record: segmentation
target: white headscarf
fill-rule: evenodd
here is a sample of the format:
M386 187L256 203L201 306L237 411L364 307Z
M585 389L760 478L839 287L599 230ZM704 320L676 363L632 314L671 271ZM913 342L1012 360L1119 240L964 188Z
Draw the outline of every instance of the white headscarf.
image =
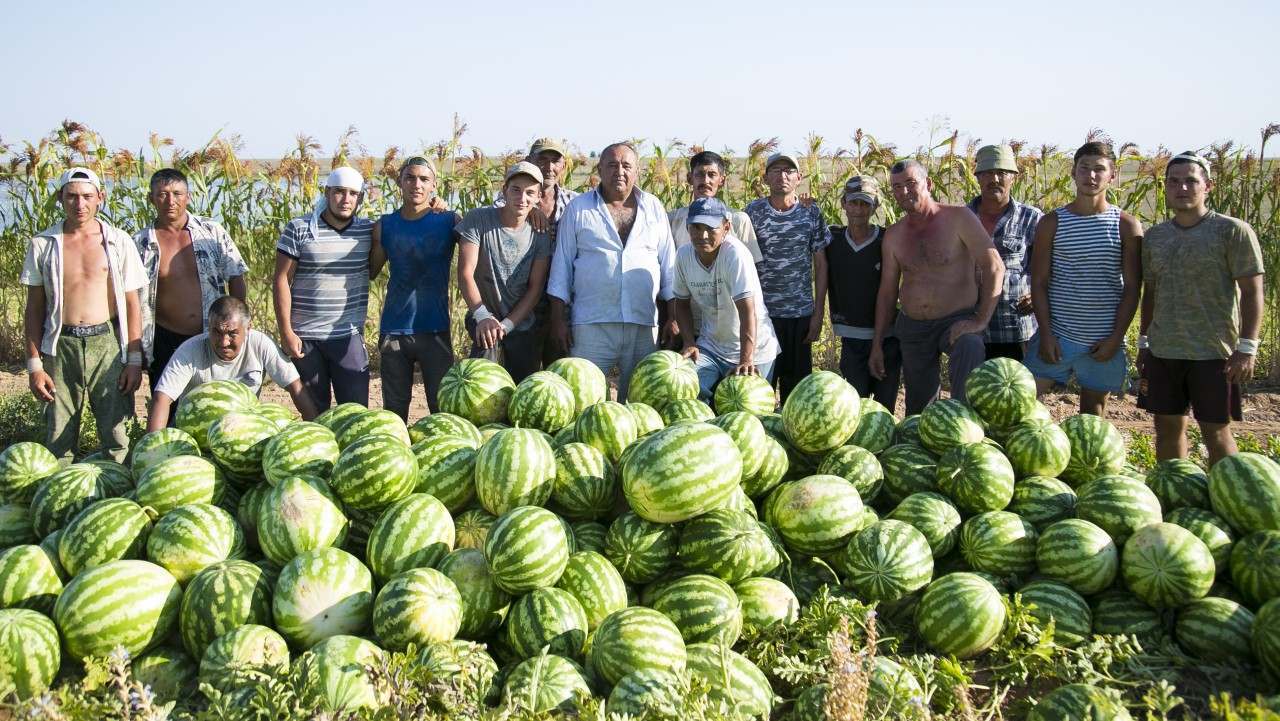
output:
M334 169L328 176L313 210L309 225L313 238L318 236L319 226L322 214L327 208L327 189L332 188L344 188L353 190L363 194L364 181L363 176L356 170L348 166L343 166Z

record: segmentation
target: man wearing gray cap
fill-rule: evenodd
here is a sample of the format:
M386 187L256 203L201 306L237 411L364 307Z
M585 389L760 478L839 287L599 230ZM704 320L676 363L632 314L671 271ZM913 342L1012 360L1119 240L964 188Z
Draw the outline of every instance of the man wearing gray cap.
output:
M535 230L527 220L542 196L543 177L539 168L531 162L522 161L507 169L502 189L503 201L502 207L480 207L469 212L455 230L459 243L457 274L459 290L468 307L467 329L473 340L472 357L488 357L501 363L517 383L541 367L541 339L537 332L534 310L542 299L551 255L550 239L548 232Z
M100 180L91 169L75 167L62 174L58 182L58 197L66 219L30 239L19 280L26 288L24 323L26 362L30 391L45 404L45 446L62 461L70 462L78 445L80 426L86 400L96 420L103 455L121 463L128 450L126 420L133 417L133 394L140 383L142 372L142 318L139 292L148 281L132 237L96 217L104 197Z
M1009 144L983 146L976 152L975 173L981 193L969 202L968 207L979 219L990 236L1005 266L1004 285L986 334L986 358L1005 357L1023 361L1026 344L1035 333L1036 324L1031 305L1030 264L1032 245L1036 226L1043 214L1039 209L1011 199L1011 188L1019 172L1015 152Z

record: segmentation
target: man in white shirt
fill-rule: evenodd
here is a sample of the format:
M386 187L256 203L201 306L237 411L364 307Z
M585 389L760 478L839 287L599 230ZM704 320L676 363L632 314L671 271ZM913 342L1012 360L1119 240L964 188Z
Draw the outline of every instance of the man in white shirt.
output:
M211 305L208 316L208 331L197 335L182 343L173 354L158 380L149 412L148 433L163 428L169 423L171 406L186 393L204 383L216 380L236 380L247 386L256 394L260 391L264 374L288 391L304 420L310 420L317 415L315 405L300 379L299 372L269 336L252 328L249 308L241 299L231 296L222 296Z
M769 379L778 346L764 302L754 264L745 246L731 235L731 212L719 199L697 198L688 210L688 229L692 243L677 250L674 307L678 325L682 329L683 355L693 360L698 371L701 399L709 401L716 383L727 374L759 374ZM700 310L701 321L695 341L691 310Z
M641 358L656 350L660 326L663 339L672 336L675 324L667 318L666 303L671 299L674 270L674 245L665 210L658 199L636 187L640 169L639 153L628 143L613 143L601 153L598 168L601 181L595 190L581 194L569 203L559 224L547 292L551 300L551 340L567 350L570 355L588 359L607 374L615 366L619 369L618 400L624 402L632 370ZM566 319L565 305L572 305L571 319Z

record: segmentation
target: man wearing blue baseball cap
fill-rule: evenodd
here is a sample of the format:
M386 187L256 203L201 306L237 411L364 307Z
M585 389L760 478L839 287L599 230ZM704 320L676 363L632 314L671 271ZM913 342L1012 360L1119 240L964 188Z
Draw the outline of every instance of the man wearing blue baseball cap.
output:
M699 197L689 206L687 225L691 242L676 251L674 287L674 307L683 345L682 354L694 361L698 371L701 399L709 402L714 386L722 377L732 374L759 374L769 379L779 347L772 328L751 254L743 243L731 235L731 210L716 197ZM692 317L694 307L700 311L700 323L695 334Z

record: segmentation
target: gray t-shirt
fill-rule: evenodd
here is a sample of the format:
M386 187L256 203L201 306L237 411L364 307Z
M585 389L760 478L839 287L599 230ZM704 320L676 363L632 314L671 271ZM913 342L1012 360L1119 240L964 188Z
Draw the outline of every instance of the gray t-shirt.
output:
M469 212L455 229L459 242L480 246L474 278L485 306L499 318L505 318L528 290L529 277L534 260L538 258L550 258L551 244L548 233L534 231L529 222L515 230L502 227L498 208L482 207ZM516 328L523 331L531 328L535 319L531 312Z
M354 218L344 230L338 231L321 220L314 235L309 226L310 218L292 219L285 227L277 244L278 251L297 261L297 267L291 287L291 323L294 331L300 338L316 340L347 337L363 330L367 314L369 279L369 260L373 222L365 218Z
M215 380L237 380L250 388L256 395L260 390L264 373L283 388L299 378L298 371L269 336L257 330L250 330L238 356L230 362L218 358L208 342L209 333L202 333L187 340L178 347L162 373L155 390L176 401L183 395L197 386Z

